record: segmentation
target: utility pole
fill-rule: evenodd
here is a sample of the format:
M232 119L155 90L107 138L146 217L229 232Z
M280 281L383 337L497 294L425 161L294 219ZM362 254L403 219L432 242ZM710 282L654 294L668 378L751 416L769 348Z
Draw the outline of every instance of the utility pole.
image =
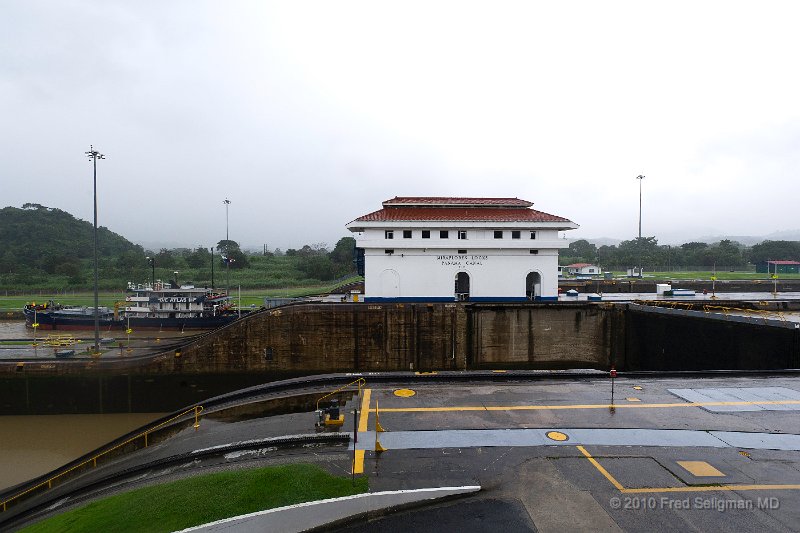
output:
M642 222L641 224L642 216L642 180L646 177L643 175L639 175L635 178L639 181L639 212L638 235L639 261L639 277L643 279L642 270L642 260L641 256L642 252L641 250L642 244Z
M642 237L642 226L641 222L642 218L642 180L646 177L643 175L639 175L635 178L639 181L639 213L638 234L638 238L641 239Z
M99 317L98 276L98 239L97 234L98 230L97 211L97 196L96 163L98 159L105 159L104 155L93 149L93 145L90 145L90 151L84 153L92 160L93 166L93 186L94 208L94 255L93 259L94 269L94 329L95 343L94 347L95 353L100 354L99 326Z
M226 211L226 249L225 251L226 255L225 259L226 267L226 292L229 293L230 285L229 273L230 261L230 254L229 231L229 224L228 211L231 201L226 198L223 203L224 203Z

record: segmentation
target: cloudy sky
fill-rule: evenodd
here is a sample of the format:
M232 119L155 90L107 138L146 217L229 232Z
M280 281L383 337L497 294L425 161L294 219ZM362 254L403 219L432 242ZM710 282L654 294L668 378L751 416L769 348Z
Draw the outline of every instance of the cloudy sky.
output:
M537 209L570 218L582 227L569 237L630 239L638 233L638 175L643 173L643 232L666 244L715 234L756 235L800 228L797 212L800 160L799 2L659 2L455 1L353 2L4 0L0 14L0 204L18 206L29 201L63 209L86 221L92 219L92 173L84 153L91 143L108 157L98 165L100 223L136 242L209 246L225 236L225 198L230 198L230 237L247 246L292 247L336 240L348 234L343 225L394 196L512 196L533 201Z

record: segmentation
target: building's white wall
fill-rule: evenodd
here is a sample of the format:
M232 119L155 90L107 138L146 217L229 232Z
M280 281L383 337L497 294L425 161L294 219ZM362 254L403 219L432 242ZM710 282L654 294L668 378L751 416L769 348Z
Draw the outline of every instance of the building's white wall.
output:
M398 222L396 226L387 222L350 225L356 239L356 246L365 250L365 298L436 299L455 300L455 277L458 272L467 272L470 277L470 300L524 300L526 296L526 276L532 272L538 272L541 281L537 296L545 298L556 298L558 289L558 249L568 247L568 241L558 238L560 230L566 229L563 224L552 225L547 223L522 225L518 223L472 222L456 227L452 222ZM459 230L467 230L467 239L458 239ZM403 238L403 230L412 230L412 238ZM445 239L440 238L440 230L448 230L449 236ZM503 231L503 239L494 238L495 230ZM422 230L430 230L430 238L422 239ZM514 230L520 231L520 239L511 238ZM393 230L393 238L386 239L386 230ZM536 238L531 238L530 231L536 231ZM459 254L458 250L466 250L466 254Z
M458 249L481 248L550 248L554 249L567 248L569 244L567 240L558 238L558 230L514 227L513 229L497 226L490 228L439 227L430 226L418 227L404 226L397 228L367 228L356 234L357 246L364 248L406 248L410 247L433 248L454 248ZM467 239L458 239L459 230L467 230ZM503 239L494 238L494 230L503 230ZM403 238L403 229L412 231L412 238ZM422 239L422 229L430 230L430 238ZM520 239L513 239L511 233L514 229L520 231ZM441 230L448 230L449 238L443 239L439 236ZM386 235L387 230L393 231L393 239L387 239ZM530 231L536 231L536 239L530 238Z
M455 297L455 277L458 272L467 272L470 277L470 299L524 299L526 295L526 277L531 272L538 272L541 278L540 296L545 297L557 297L557 250L540 250L539 255L532 255L526 250L480 250L464 255L457 255L455 250L443 251L401 250L395 247L395 253L390 255L380 250L366 250L365 265L365 297L370 298L440 298L451 299Z

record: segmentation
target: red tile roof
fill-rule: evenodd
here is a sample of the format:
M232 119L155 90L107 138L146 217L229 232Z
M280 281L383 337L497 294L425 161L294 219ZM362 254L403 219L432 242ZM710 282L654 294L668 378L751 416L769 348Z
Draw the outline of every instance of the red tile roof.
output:
M766 262L769 264L782 265L800 265L800 262L789 260L771 260Z
M394 206L408 206L412 205L425 206L446 206L450 207L459 206L484 206L507 207L531 207L534 203L516 198L483 198L461 197L395 197L382 203L383 207Z
M496 222L558 222L573 223L568 219L528 208L488 207L388 207L360 217L352 222L412 221L447 221Z
M589 266L594 266L593 264L585 263L574 263L576 264L572 264L565 266L568 268L581 268Z

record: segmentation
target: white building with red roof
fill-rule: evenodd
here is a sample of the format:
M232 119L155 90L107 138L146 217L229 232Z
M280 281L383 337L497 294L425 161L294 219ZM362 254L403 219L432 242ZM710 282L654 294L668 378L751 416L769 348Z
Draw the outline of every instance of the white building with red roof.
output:
M383 209L359 217L346 226L355 235L359 271L365 278L365 301L517 301L557 299L558 284L558 249L568 247L568 241L558 238L559 231L575 229L579 226L566 218L534 210L531 202L515 198L397 197L383 202Z
M587 276L591 277L596 276L602 274L602 269L598 266L593 264L587 263L573 263L562 268L566 269L568 274L578 276Z

